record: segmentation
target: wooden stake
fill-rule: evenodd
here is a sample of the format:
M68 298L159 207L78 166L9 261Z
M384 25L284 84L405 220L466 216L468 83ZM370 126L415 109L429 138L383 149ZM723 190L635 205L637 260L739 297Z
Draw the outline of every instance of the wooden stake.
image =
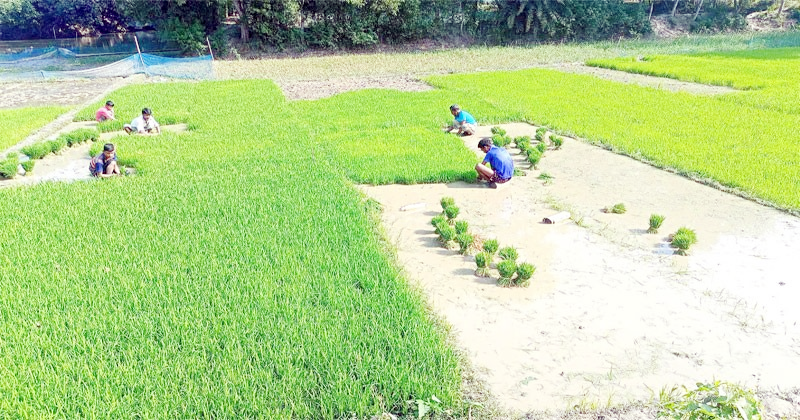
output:
M214 60L213 52L211 46L210 47L210 42L208 36L206 38L207 44L212 61Z
M145 68L145 74L146 72L146 66L143 60L142 53L139 45L137 36L135 35L134 34L134 38L138 54L143 67Z

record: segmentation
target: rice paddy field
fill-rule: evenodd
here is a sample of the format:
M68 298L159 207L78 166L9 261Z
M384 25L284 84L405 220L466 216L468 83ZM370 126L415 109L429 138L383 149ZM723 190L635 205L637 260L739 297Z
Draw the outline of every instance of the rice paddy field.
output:
M462 379L465 365L449 340L447 329L429 311L423 296L405 280L378 223L379 205L360 194L353 184L424 183L474 179L475 156L458 137L442 134L440 127L449 120L448 105L458 102L485 124L528 120L679 171L712 180L790 211L800 211L800 117L789 89L796 73L800 47L681 57L659 56L641 62L623 58L595 63L744 88L744 92L718 97L674 93L541 69L435 76L426 79L439 89L420 93L368 89L314 101L288 102L271 80L235 80L195 83L165 83L127 86L113 94L117 115L134 115L145 103L160 121L187 123L190 133L148 137L126 136L115 140L120 158L137 167L137 176L91 182L48 183L0 191L0 418L365 418L384 412L411 414L416 400L439 401L456 416L466 416ZM62 108L4 110L2 116L31 127L52 120ZM90 120L100 101L80 111L76 120ZM714 67L738 70L714 73Z
M0 151L4 150L20 141L33 131L43 126L53 120L59 115L65 112L68 108L64 107L55 106L51 107L20 108L14 109L0 109Z

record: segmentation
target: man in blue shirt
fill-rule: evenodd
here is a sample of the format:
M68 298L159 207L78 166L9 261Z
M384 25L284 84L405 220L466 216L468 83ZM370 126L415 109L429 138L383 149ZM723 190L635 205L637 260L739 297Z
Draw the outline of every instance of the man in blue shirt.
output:
M478 179L487 181L490 188L497 188L497 184L507 183L512 177L514 170L513 160L505 148L501 148L493 145L491 139L486 138L479 140L478 148L486 154L482 163L476 165L475 169L478 175ZM490 167L486 167L487 163Z
M91 159L89 168L92 176L105 178L117 175L122 175L118 164L114 145L108 142L104 147L103 151Z
M477 123L474 117L467 112L460 109L459 105L454 104L450 106L451 113L455 118L453 124L446 130L451 131L457 129L457 134L463 136L473 135L477 127Z

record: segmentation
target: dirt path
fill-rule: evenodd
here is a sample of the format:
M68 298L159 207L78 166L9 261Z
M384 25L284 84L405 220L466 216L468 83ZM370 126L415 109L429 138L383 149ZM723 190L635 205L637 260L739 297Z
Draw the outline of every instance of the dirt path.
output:
M550 65L545 67L565 72L591 75L600 78L617 82L637 85L672 91L680 91L703 95L715 95L736 92L737 90L729 87L709 85L690 82L686 82L667 78L644 75L609 69L587 66L581 63L558 63L560 64Z
M579 141L566 139L563 150L547 152L539 169L496 190L468 184L363 187L364 191L384 205L383 221L410 278L421 285L437 313L445 317L495 397L513 413L557 411L578 405L584 407L647 401L665 387L719 379L737 382L766 391L769 412L800 417L800 392L779 398L780 392L800 386L800 308L796 304L800 283L793 267L800 248L800 219ZM440 197L453 196L470 228L480 236L497 238L501 245L517 246L521 259L538 267L529 289L497 288L495 280L476 277L474 259L440 248L429 219L440 212ZM683 225L695 229L700 240L688 257L674 256L666 245L666 236ZM570 209L574 218L556 225L542 224L542 219L556 212L553 207ZM659 235L645 234L651 212L667 215ZM510 135L533 134L534 128L525 124L505 125ZM629 211L622 215L602 213L601 208L623 202ZM549 186L535 176L544 171L555 177ZM424 210L400 211L403 205L425 203ZM465 138L465 143L477 153L477 136ZM488 135L488 126L477 134Z

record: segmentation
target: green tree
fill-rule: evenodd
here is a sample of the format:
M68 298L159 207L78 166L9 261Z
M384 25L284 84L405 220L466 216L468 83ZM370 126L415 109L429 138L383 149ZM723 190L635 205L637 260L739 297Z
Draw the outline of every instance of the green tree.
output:
M23 39L37 32L40 25L41 15L35 8L30 0L5 0L0 3L0 39Z

